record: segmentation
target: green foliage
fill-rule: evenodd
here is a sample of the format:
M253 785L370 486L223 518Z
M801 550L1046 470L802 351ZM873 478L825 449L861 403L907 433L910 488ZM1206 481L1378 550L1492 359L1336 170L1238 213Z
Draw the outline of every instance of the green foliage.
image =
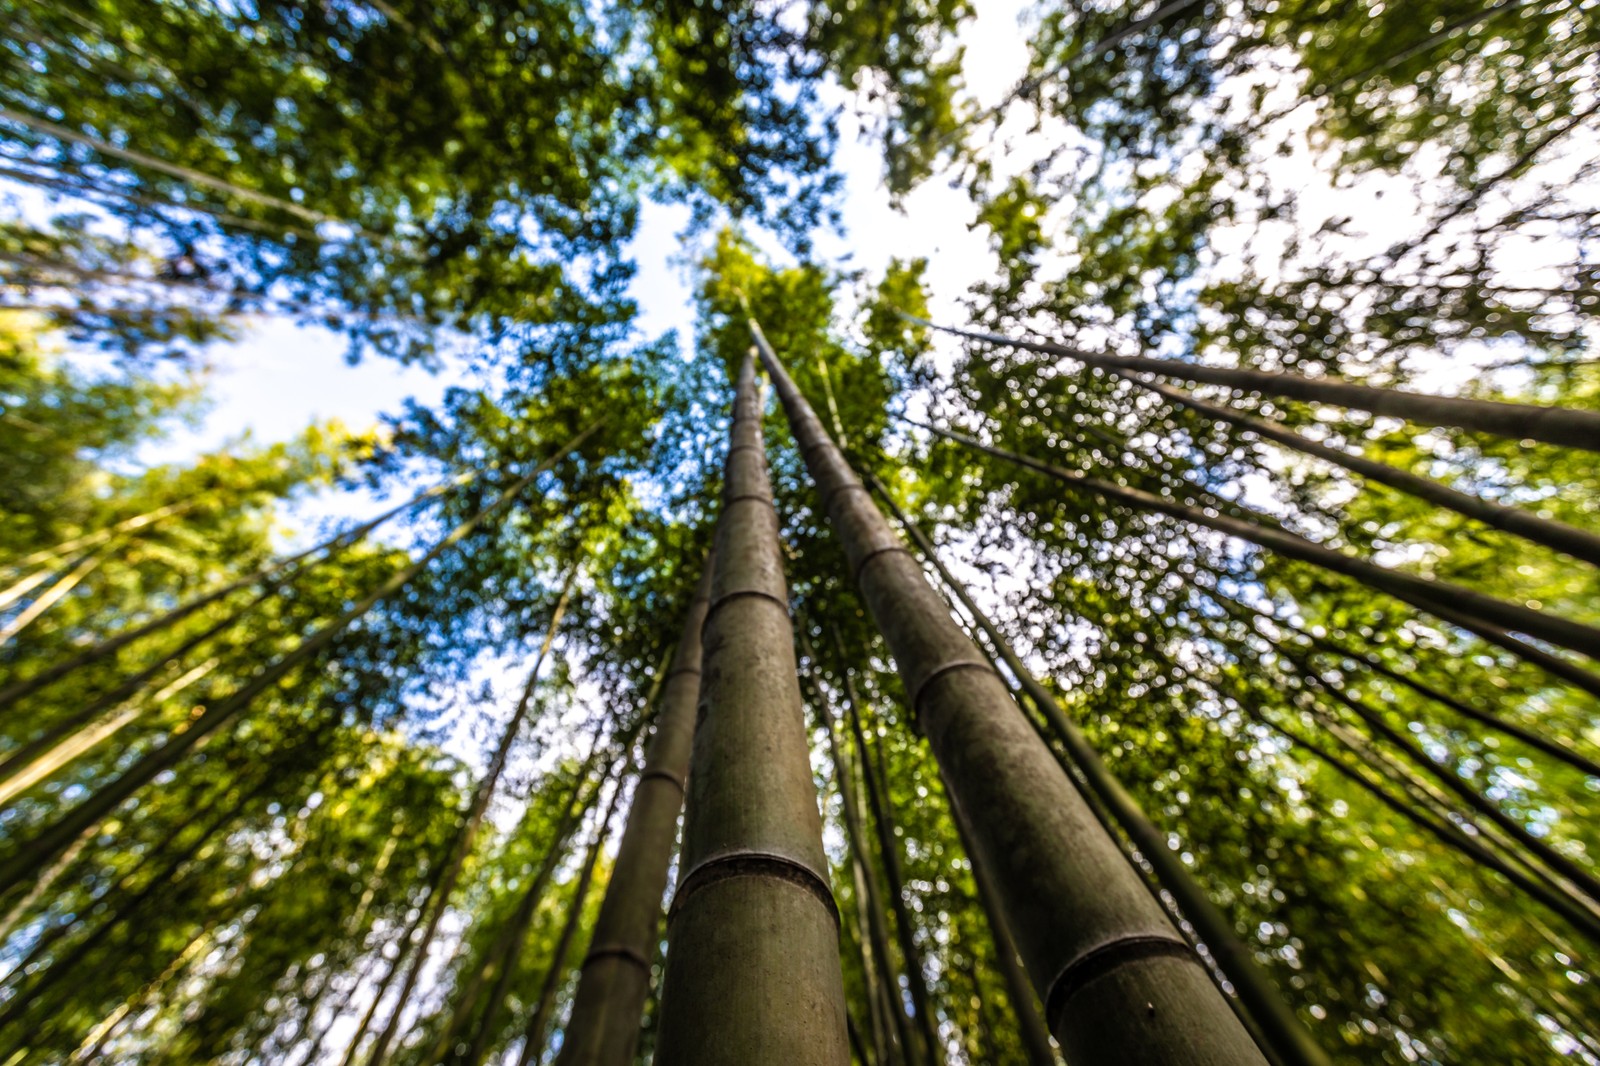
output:
M98 0L18 7L0 44L1 174L63 201L67 213L0 225L9 308L0 313L0 561L9 623L70 578L73 588L0 647L0 692L20 683L0 731L0 863L32 874L0 900L0 1061L337 1061L397 1017L393 1061L511 1055L540 1009L565 1010L576 953L555 957L568 916L585 944L609 864L580 906L578 866L613 787L603 767L630 758L711 540L730 380L759 325L852 463L887 482L1190 869L1312 1033L1342 1063L1600 1060L1592 944L1504 872L1545 873L1518 831L1593 872L1600 818L1594 778L1404 682L1407 678L1592 759L1600 744L1593 699L1510 652L1372 589L1177 520L1111 502L908 427L903 411L1068 469L1576 619L1599 623L1596 575L1570 560L1164 402L1128 379L1021 352L973 346L951 368L926 328L928 262L892 260L880 275L761 255L763 229L800 257L838 206L830 93L852 89L898 198L953 159L997 260L967 300L993 327L1166 356L1403 384L1414 369L1494 355L1469 391L1486 398L1600 409L1593 345L1595 215L1578 193L1595 164L1556 149L1593 136L1594 29L1588 3L1046 5L1037 14L1027 77L1001 108L977 115L961 95L963 3L260 4ZM949 1062L1026 1062L996 947L942 782L780 414L767 433L837 894L850 1016L869 1041L920 972ZM200 402L192 365L255 315L288 316L347 333L353 350L427 361L444 345L467 348L478 380L393 413L376 436L314 426L295 438L149 469L139 451ZM1600 520L1593 456L1259 399L1252 411L1335 445L1583 528ZM696 269L694 354L635 332L626 244L643 197L686 202L708 246ZM28 845L328 626L334 639L67 847L40 859ZM302 508L330 490L406 495L441 487L376 530L265 576ZM1414 185L1413 231L1363 236L1359 218L1317 217L1281 160L1310 161L1319 177ZM441 891L467 808L536 651L547 636L553 651L484 826ZM857 867L885 883L891 854L904 870L903 893L883 900L891 947L868 968ZM359 619L343 614L455 530L461 538ZM1019 112L1038 126L1037 158L996 157L998 122ZM419 950L435 961L405 1004L388 993ZM34 686L52 668L165 618L168 622ZM852 849L841 802L857 793L866 823ZM1536 278L1516 273L1529 242L1551 251ZM509 485L539 469L518 498L472 525ZM448 917L431 946L414 932L435 906ZM867 773L888 801L881 821L866 800ZM828 756L827 717L840 737L842 775Z

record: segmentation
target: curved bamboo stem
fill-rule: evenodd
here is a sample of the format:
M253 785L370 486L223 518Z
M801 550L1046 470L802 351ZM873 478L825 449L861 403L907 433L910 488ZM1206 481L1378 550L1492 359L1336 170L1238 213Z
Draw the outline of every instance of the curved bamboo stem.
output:
M1381 567L1364 559L1346 555L1288 531L1218 513L1209 514L1164 497L1058 467L954 431L907 420L911 424L976 451L1020 465L1054 479L1144 511L1152 511L1238 538L1289 557L1351 578L1437 616L1445 618L1489 639L1488 632L1513 630L1600 659L1600 628L1482 594L1470 589Z
M904 315L911 322L968 339L1073 360L1104 370L1145 372L1172 379L1218 385L1237 390L1355 409L1394 417L1424 425L1450 427L1520 440L1528 439L1587 451L1600 451L1600 412L1416 393L1363 385L1335 379L1319 379L1291 373L1214 366L1168 359L1095 353L1059 344L1010 338L995 334L940 325L914 316Z

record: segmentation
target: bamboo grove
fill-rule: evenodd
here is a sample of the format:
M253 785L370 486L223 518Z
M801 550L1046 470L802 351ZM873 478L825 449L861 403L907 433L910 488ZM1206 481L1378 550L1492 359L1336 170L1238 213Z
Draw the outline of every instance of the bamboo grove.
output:
M425 1066L799 1063L832 1066L1600 1062L1600 364L1596 358L1600 18L1592 0L1355 4L1190 0L1033 5L1019 34L1027 68L996 97L973 62L993 14L958 0L178 4L159 0L0 0L0 1062ZM317 421L289 439L163 451L263 321L340 343L362 368L416 366L448 379L437 401L408 400L371 430ZM881 209L979 242L983 263L850 244L846 138L870 146ZM668 210L693 287L690 330L648 334L636 237Z

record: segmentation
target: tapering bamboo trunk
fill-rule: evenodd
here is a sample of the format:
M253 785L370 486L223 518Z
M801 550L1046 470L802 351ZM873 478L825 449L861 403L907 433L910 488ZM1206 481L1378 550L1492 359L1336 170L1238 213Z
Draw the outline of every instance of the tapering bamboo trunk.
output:
M811 666L811 681L817 700L817 713L825 727L844 814L846 836L856 872L870 956L893 995L888 997L887 1011L892 1021L897 1059L912 1055L913 1040L899 994L897 971L889 946L887 916L884 911L885 892L877 876L877 868L870 862L868 837L858 805L850 767L845 760L837 733L837 722L826 694L821 689L815 674L818 661L808 636L801 630L800 645ZM859 719L852 704L851 712L857 745L857 760L863 775L867 772L867 754L859 726ZM916 965L916 956L910 956L907 965Z
M952 799L951 814L970 864L979 901L991 931L998 969L1005 984L1022 1044L1030 1066L1057 1066L1057 1058L1041 1013L1038 999L1028 981L1019 959L1015 941L998 906L998 891L986 869L977 861L966 822L959 808Z
M1001 458L1054 479L1141 510L1160 513L1253 543L1283 555L1348 577L1492 640L1490 633L1509 629L1600 659L1600 628L1519 604L1491 597L1464 587L1379 566L1363 558L1347 555L1288 531L1218 513L1208 513L1164 497L1058 467L954 431L931 426L923 426L935 434L996 458Z
M1325 1066L1329 1060L1254 961L1251 951L1239 938L1235 928L1169 847L1163 835L1105 764L1088 739L1020 659L993 621L978 607L966 589L945 566L925 533L901 511L881 482L873 476L871 486L951 592L973 618L1030 701L1044 718L1094 793L1156 873L1157 880L1166 888L1230 982L1281 1062L1309 1066Z
M886 896L895 915L894 929L904 966L915 1015L921 1059L936 1066L942 1066L946 1059L945 1048L934 1016L923 970L922 955L916 944L910 911L906 904L899 840L887 795L887 775L876 772L869 757L869 746L862 726L860 704L849 669L844 667L842 675L851 727L857 749L862 778L877 834L886 882ZM903 1045L908 1049L913 1045L902 1034Z
M522 1046L518 1058L518 1066L529 1066L541 1060L550 1023L554 1013L557 994L568 973L567 960L582 917L598 860L622 794L622 784L619 780L608 808L596 830L571 897L562 930L545 970L535 1008L530 1014L524 1029ZM480 1033L480 1043L489 1036L490 1015ZM482 1059L478 1056L469 1060L468 1066L477 1066ZM496 1005L491 1000L491 1012Z
M147 755L42 831L25 842L0 867L0 896L30 877L73 841L86 827L102 819L151 780L180 761L192 749L243 713L254 699L335 640L347 628L378 603L402 589L431 562L465 538L485 520L527 488L539 474L549 469L597 429L598 422L583 430L527 475L520 477L472 516L458 525L414 562L397 572L336 619L322 627L295 648L265 668L233 694L213 704L190 724L189 728Z
M1193 953L1023 714L992 667L951 618L949 611L888 525L752 321L753 332L833 531L839 538L868 609L885 635L909 694L909 707L927 737L952 794L969 818L977 861L986 863L998 886L1000 908L1012 930L1053 1031L1071 1064L1138 1063L1148 1066L1258 1066L1266 1061Z
M829 885L816 792L811 773L774 505L766 466L753 363L748 357L739 371L710 604L705 628L700 720L695 733L679 882L668 917L668 943L655 1066L748 1066L757 1062L792 1066L846 1066L850 1057L835 905Z
M1422 425L1449 427L1519 440L1533 440L1578 449L1600 452L1600 412L1424 394L1363 385L1333 378L1311 378L1299 374L1223 367L1165 359L1093 353L1060 344L1013 339L989 333L942 326L907 315L913 322L972 340L1067 358L1104 370L1144 372L1171 379L1224 386L1235 390L1354 409L1403 419Z
M1484 499L1380 461L1317 442L1288 427L1223 406L1204 401L1184 392L1120 370L1117 375L1178 405L1184 406L1216 421L1227 422L1300 453L1343 468L1363 478L1384 485L1501 530L1564 553L1579 560L1600 566L1600 535L1525 510Z
M474 791L461 831L456 838L453 851L434 895L428 920L423 929L418 947L404 976L395 1006L367 1059L369 1066L381 1066L387 1059L390 1045L397 1034L410 997L426 963L428 948L434 938L503 772L533 703L533 697L543 664L552 646L565 612L578 569L575 561L569 570L546 632L514 712L502 733L484 776Z
M606 890L595 924L557 1059L558 1066L629 1066L634 1058L656 950L665 891L687 779L701 675L701 634L709 601L713 557L708 556L661 690L660 707Z
M881 983L883 979L881 966L871 932L867 898L868 889L864 875L864 863L852 840L849 860L854 896L857 952L863 975L871 1052L870 1057L858 1048L858 1056L877 1066L900 1062L898 1045L891 1051L891 1026L884 1005ZM840 783L842 788L853 788L853 783L847 780Z

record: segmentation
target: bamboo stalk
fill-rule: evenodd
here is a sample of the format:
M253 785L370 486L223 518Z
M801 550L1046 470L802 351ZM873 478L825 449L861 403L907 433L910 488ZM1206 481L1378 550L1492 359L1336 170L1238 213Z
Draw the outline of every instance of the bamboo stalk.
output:
M1025 966L1068 1064L1137 1062L1154 1066L1203 1063L1262 1064L1266 1060L1194 954L1010 695L999 676L959 627L916 563L891 530L752 320L750 326L834 533L839 537L869 611L883 632L910 695L909 703L953 794L970 820L978 861L987 862L998 887L1000 907L1023 953Z
M829 883L815 787L811 774L775 511L765 459L753 362L748 356L739 370L704 645L700 722L696 727L678 886L668 916L668 950L654 1063L658 1066L745 1066L757 1062L799 1066L847 1066L850 1055L838 939L838 918Z
M1104 370L1145 372L1172 379L1227 387L1236 390L1355 409L1426 425L1449 427L1520 440L1532 440L1589 451L1600 451L1600 412L1407 392L1332 379L1311 378L1291 373L1224 367L1167 359L1095 353L1054 343L1009 338L990 333L939 325L914 316L902 315L914 323L971 340L1070 359Z

